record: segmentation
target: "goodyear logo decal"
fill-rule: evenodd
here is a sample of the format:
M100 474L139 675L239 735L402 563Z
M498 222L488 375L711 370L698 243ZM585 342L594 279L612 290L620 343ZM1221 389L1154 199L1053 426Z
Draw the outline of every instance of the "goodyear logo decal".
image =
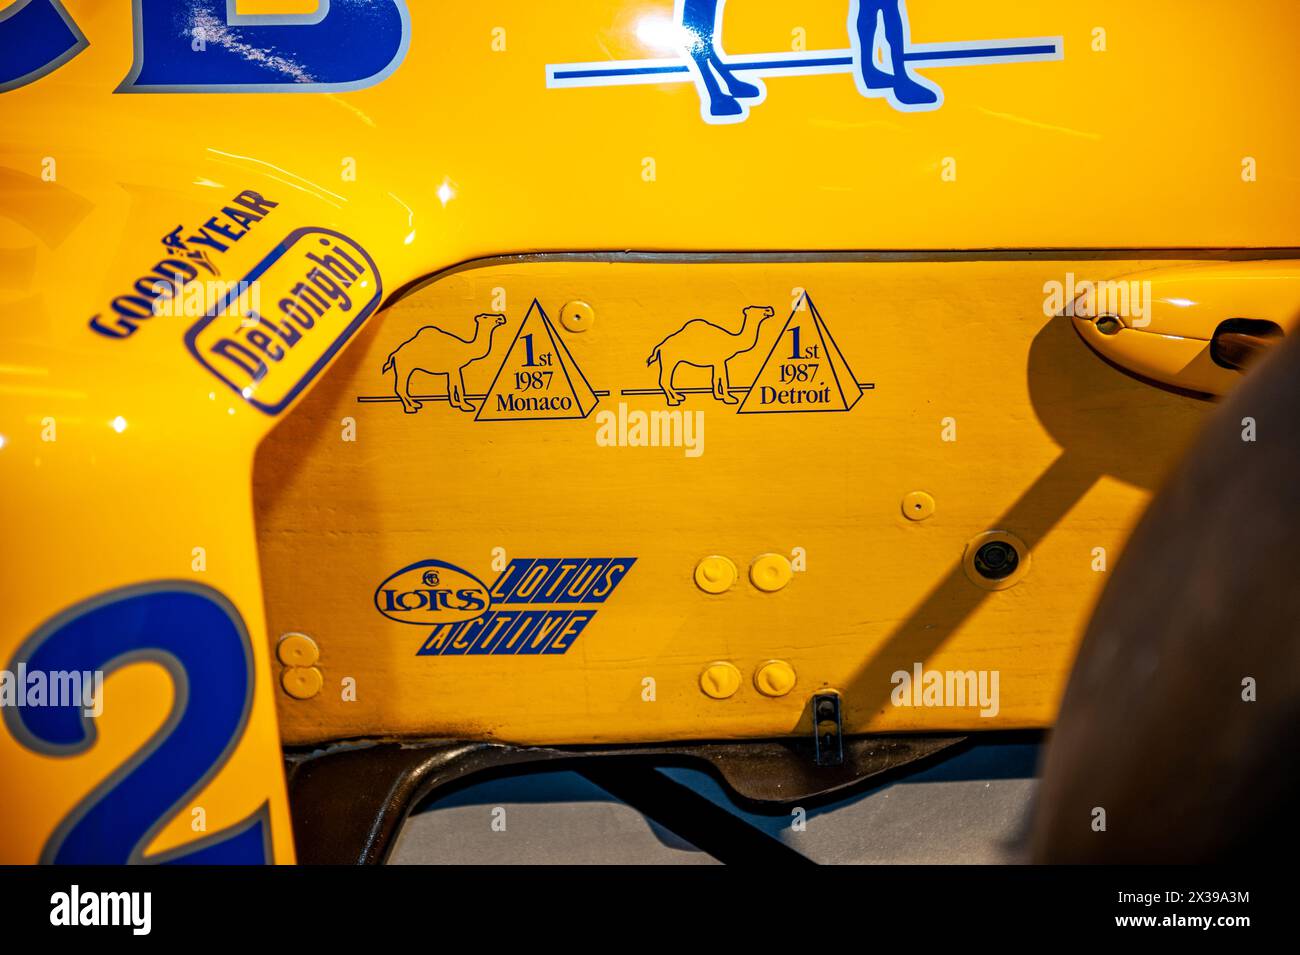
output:
M377 611L390 619L412 625L433 627L416 655L526 655L563 654L570 649L637 560L633 557L581 558L515 558L489 587L469 572L445 562L431 559L417 562L391 575L377 588L374 599Z
M296 229L239 283L239 288L258 288L253 300L267 304L264 314L249 306L249 297L231 292L186 333L186 345L197 360L251 405L272 416L283 411L380 304L383 289L375 262L359 244L338 232L316 226Z

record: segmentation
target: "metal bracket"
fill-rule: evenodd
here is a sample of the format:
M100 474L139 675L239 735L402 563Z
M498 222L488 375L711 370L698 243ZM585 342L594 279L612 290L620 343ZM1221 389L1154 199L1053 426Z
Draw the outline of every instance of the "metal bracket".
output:
M812 697L812 715L815 750L815 763L819 766L840 766L844 760L843 736L840 697L835 693L820 693Z
M597 782L629 801L636 792L667 778L652 769L663 766L682 766L708 770L746 810L761 813L786 812L791 805L811 806L960 743L962 736L864 736L840 738L839 696L827 694L814 698L814 725L818 712L816 700L829 699L826 741L816 732L812 744L806 739L708 741L606 746L532 747L466 740L355 740L305 748L285 754L298 860L305 863L383 863L403 822L413 807L438 790L479 774L507 771L511 768L596 769ZM606 762L627 763L644 770L635 786L625 772L619 785L598 768ZM822 755L836 757L835 763L823 762Z

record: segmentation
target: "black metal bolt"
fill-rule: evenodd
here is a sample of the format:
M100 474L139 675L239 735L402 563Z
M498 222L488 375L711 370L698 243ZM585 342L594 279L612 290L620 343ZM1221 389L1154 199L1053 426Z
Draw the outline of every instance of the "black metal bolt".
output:
M1001 580L1011 575L1019 565L1019 555L1014 546L1009 543L1000 541L991 541L981 546L977 551L974 558L974 565L977 572L983 577L990 580Z

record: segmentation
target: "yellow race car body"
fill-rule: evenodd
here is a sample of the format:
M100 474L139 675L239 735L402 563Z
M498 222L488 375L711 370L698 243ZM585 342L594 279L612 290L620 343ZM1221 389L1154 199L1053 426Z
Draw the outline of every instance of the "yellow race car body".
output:
M834 697L843 734L950 734L1051 725L1084 621L1139 511L1208 408L1241 374L1217 355L1229 319L1289 329L1300 305L1300 181L1294 175L1297 11L1291 3L960 2L513 2L463 7L422 0L10 0L0 15L0 257L0 475L4 535L1 861L293 861L282 752L384 737L581 748L806 737L818 730L813 698Z

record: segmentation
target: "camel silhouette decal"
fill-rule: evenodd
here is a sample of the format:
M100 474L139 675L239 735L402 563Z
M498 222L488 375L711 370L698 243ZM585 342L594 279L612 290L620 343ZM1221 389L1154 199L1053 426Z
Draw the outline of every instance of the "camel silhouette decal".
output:
M424 326L390 353L382 368L383 372L393 371L394 392L401 401L405 414L417 413L424 404L409 393L409 378L416 371L447 376L449 405L472 414L477 408L466 398L463 371L472 363L490 354L494 331L506 323L505 315L494 313L482 313L475 316L475 328L472 338L464 339L434 325Z
M676 45L677 57L547 65L546 78L548 88L564 88L692 82L697 88L702 119L709 124L742 123L767 94L763 78L842 73L850 73L861 96L885 99L896 111L911 112L935 110L943 105L943 92L935 82L915 72L919 68L1060 60L1064 58L1064 41L1060 36L912 44L906 0L849 0L847 22L849 49L805 50L727 55L722 43L725 0L676 0L673 38L663 46Z
M712 377L711 396L726 404L739 404L739 400L731 394L727 361L756 347L762 324L775 314L771 306L749 306L744 308L741 328L734 333L703 319L692 319L660 342L647 357L647 367L659 362L659 384L669 405L674 406L683 403L684 395L674 387L673 377L678 365L685 364L711 369Z

